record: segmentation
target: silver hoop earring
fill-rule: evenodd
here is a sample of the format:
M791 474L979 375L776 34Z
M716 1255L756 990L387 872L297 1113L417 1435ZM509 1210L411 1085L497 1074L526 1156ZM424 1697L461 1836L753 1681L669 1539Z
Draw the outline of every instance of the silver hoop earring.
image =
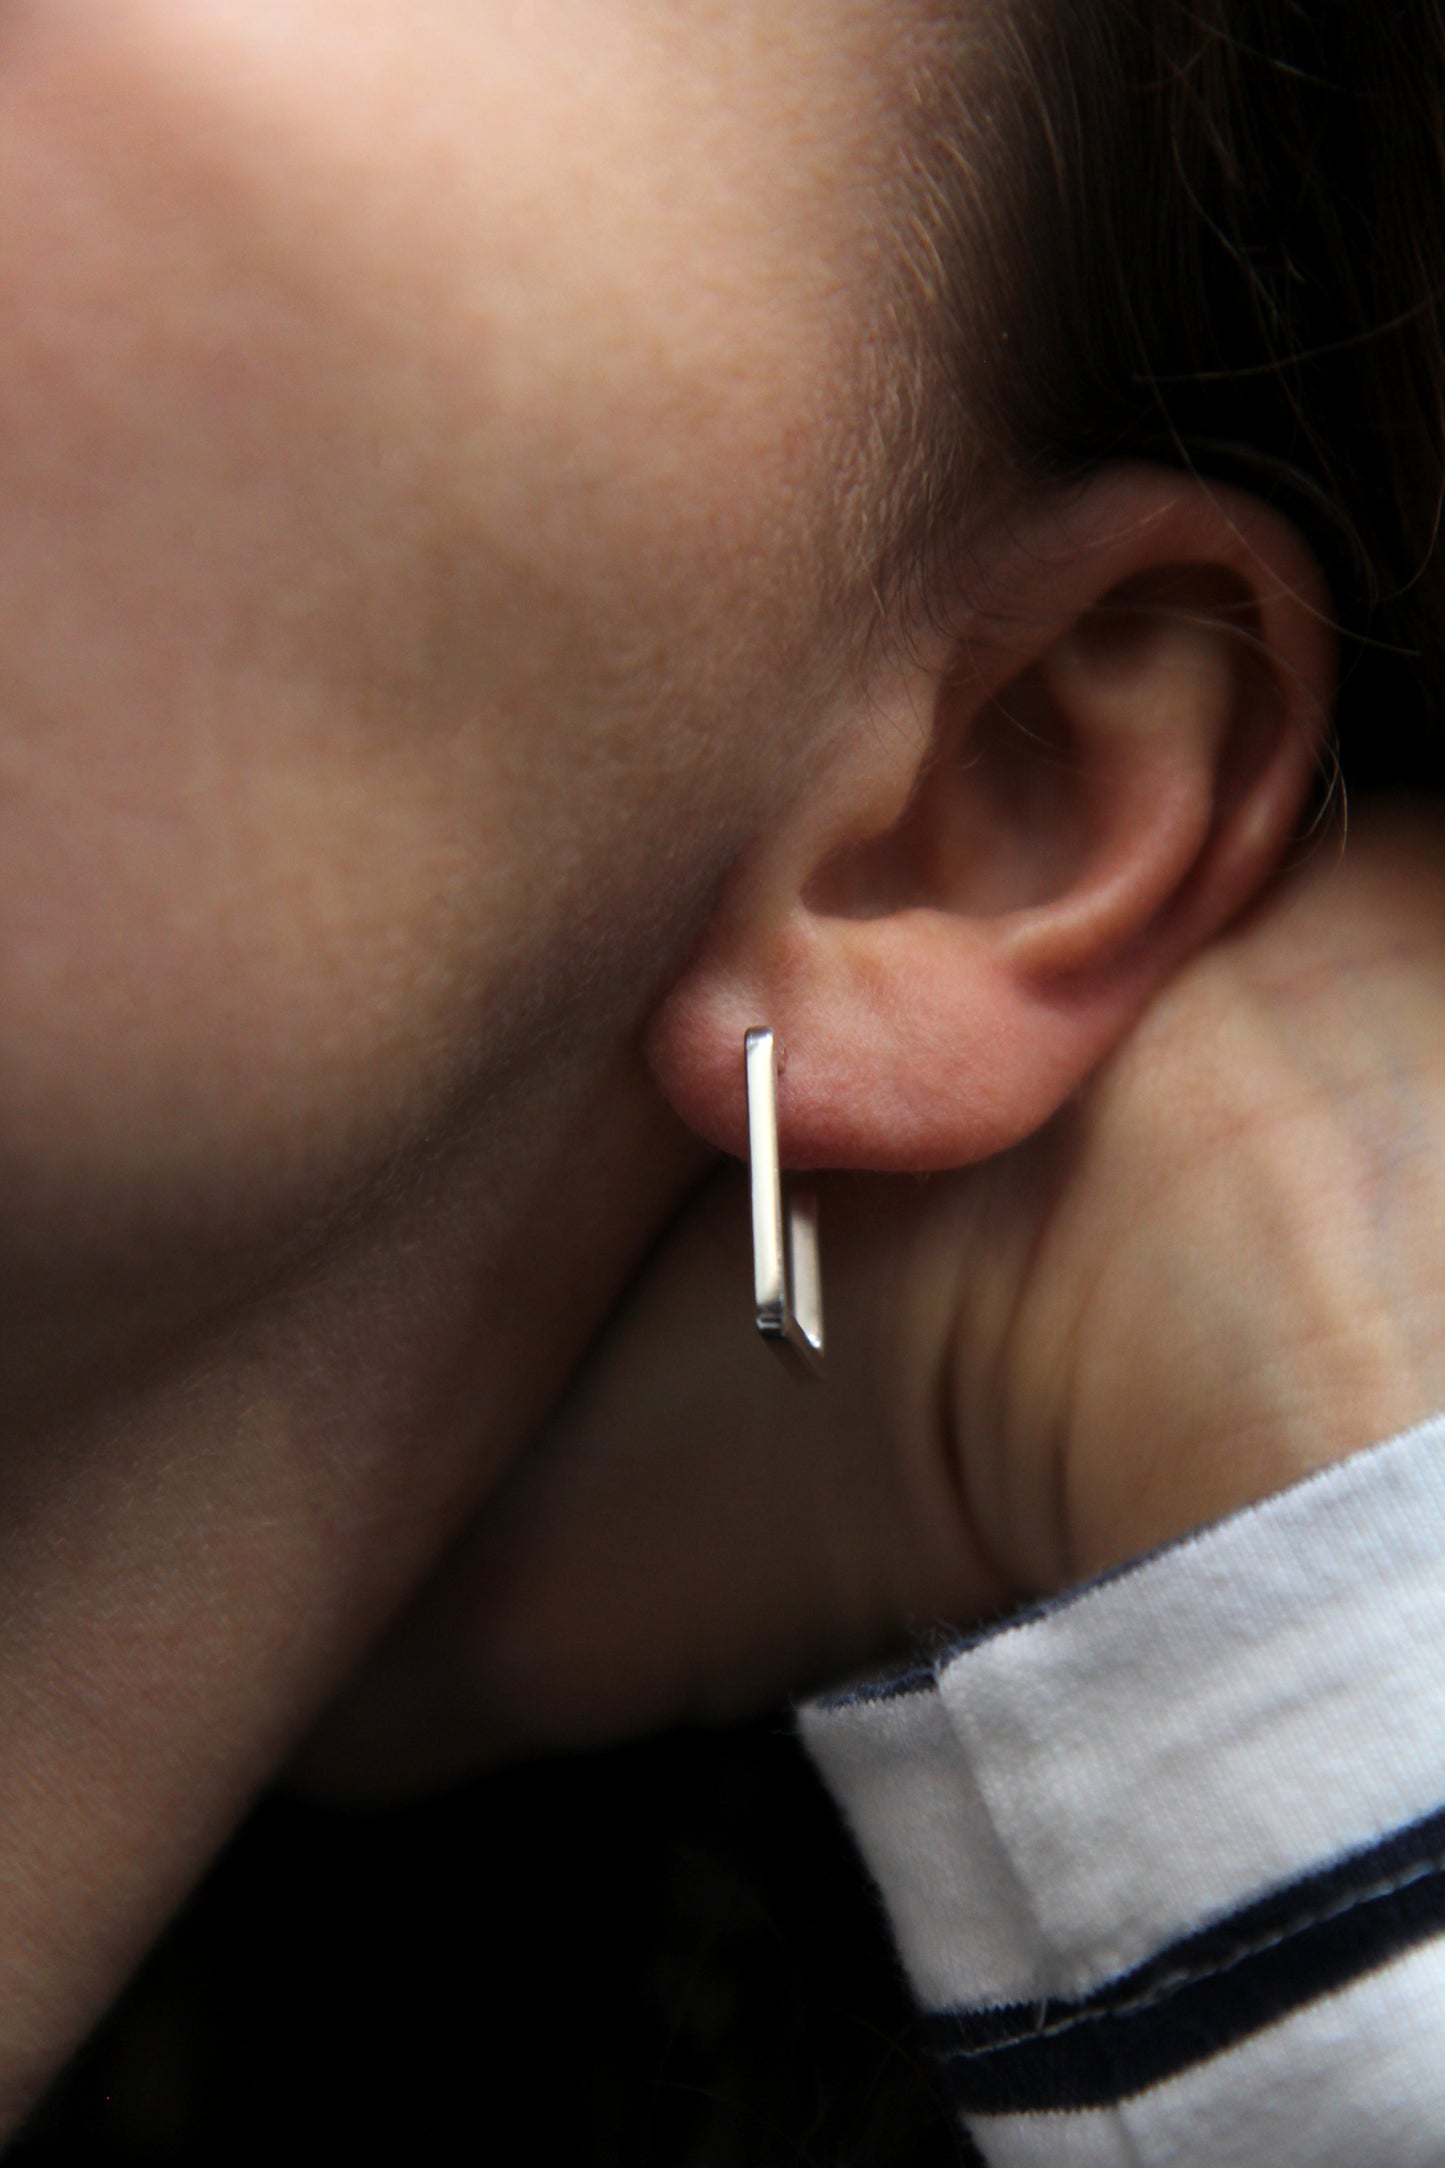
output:
M756 1325L761 1334L812 1377L821 1376L824 1341L816 1195L797 1191L785 1203L779 1153L777 1102L777 1051L773 1031L759 1027L745 1033L745 1060L749 1130Z

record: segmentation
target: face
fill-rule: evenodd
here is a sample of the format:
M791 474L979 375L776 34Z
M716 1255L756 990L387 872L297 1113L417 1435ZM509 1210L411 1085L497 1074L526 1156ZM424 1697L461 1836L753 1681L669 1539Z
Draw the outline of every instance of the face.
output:
M5 1277L19 1287L170 1256L191 1285L365 1189L414 1138L472 1120L633 1025L699 925L721 878L827 720L856 618L878 327L893 300L890 238L922 29L873 0L106 0L15 0L0 37L0 1015L0 1185L7 1199Z

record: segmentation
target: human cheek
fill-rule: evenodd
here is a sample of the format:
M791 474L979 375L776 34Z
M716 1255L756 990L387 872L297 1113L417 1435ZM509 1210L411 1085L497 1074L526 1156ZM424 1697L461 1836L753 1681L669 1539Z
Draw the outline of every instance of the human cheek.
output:
M599 36L573 65L457 5L203 0L57 0L13 10L0 63L0 261L9 315L0 440L0 925L8 1038L0 1065L0 1140L13 1229L91 1247L106 1216L233 1242L238 1220L282 1227L342 1194L511 1063L539 1013L604 980L650 982L746 827L762 761L737 746L738 716L765 711L775 741L803 723L803 668L825 582L827 387L847 375L828 271L785 277L803 210L749 173L730 121L633 43Z
M49 17L17 11L0 71L0 271L7 297L7 340L0 375L0 993L8 1022L0 1056L0 1125L9 1251L102 1253L169 1228L181 1241L234 1239L251 1219L293 1220L381 1145L382 1109L405 1094L401 1058L449 956L439 917L452 877L435 772L336 698L335 656L365 647L369 599L390 586L363 485L379 419L330 325L238 204L234 166L186 126L124 40L125 8L108 25L63 4ZM406 953L429 930L441 964Z

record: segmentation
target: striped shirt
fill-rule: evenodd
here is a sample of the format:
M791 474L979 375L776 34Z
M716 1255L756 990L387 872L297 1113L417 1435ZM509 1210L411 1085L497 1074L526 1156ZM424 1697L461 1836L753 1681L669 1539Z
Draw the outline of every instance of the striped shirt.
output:
M1004 2168L1136 2168L1236 2163L1242 2168L1438 2168L1445 2160L1445 1416L1065 1597L949 1646L917 1669L814 1702L802 1711L803 1736L853 1829L878 1884L962 2118L985 2160Z

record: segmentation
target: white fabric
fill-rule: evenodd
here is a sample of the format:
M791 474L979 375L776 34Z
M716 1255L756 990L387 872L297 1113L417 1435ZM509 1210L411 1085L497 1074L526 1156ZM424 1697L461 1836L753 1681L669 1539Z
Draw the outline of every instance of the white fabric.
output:
M1106 1580L942 1656L919 1691L865 1689L803 1710L803 1736L853 1828L885 1898L905 1964L926 2011L974 2011L1110 1992L1120 1976L1273 1892L1325 1871L1445 1807L1445 1416ZM1445 1941L1426 1938L1330 1995L1310 2000L1247 2037L1106 2108L976 2118L970 2125L990 2161L1006 2164L1249 2162L1260 2165L1445 2163Z
M815 1703L801 1715L805 1740L852 1823L887 1900L915 1988L929 2006L1082 1991L1249 1896L1412 1819L1445 1799L1445 1418L1440 1418L1014 1625L1006 1625L940 1665L935 1697ZM1013 1871L1008 1923L993 1927L999 1954L965 1948L939 1910L945 1883L949 1910L998 1912L1000 1849Z
M831 1710L803 1709L803 1737L845 1813L883 1894L915 1991L927 2008L1026 1998L1047 1969L1047 1951L1004 1847L995 1830L940 1696L930 1693L904 1699L853 1703Z
M1154 2168L1154 2164L1206 2163L1215 2168L1434 2168L1445 2162L1445 1962L1438 1942L1412 1953L1342 1993L1308 2006L1273 2028L1112 2109L1080 2113L975 2119L970 2127L991 2168Z

